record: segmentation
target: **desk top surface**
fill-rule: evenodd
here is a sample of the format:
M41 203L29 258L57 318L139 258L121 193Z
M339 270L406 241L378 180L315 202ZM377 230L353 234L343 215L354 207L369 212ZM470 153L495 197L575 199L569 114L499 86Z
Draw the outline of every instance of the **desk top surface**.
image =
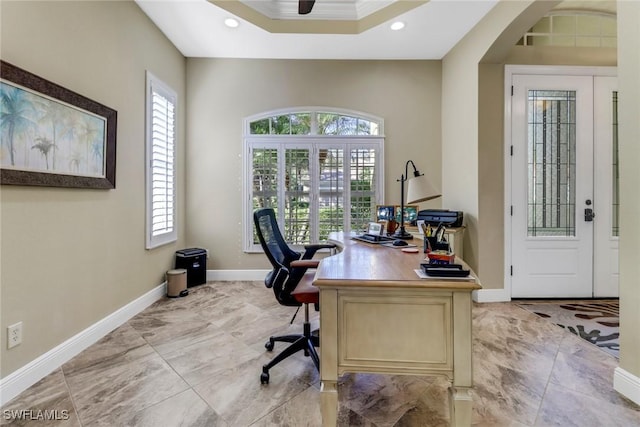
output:
M453 290L473 290L481 288L473 272L470 277L453 279L445 278L433 278L423 279L419 278L414 270L421 268L419 263L424 262L425 255L421 250L417 253L406 253L400 249L352 240L351 235L343 233L331 233L328 240L339 245L341 250L338 254L324 258L321 262L316 273L314 284L319 287L347 286L360 287L388 287L445 288ZM468 266L461 260L457 258L456 262Z

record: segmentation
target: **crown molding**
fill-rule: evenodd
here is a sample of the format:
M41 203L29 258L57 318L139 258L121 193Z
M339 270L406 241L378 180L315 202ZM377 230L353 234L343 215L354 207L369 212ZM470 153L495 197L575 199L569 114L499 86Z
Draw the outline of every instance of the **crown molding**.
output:
M320 0L316 1L312 12L309 16L301 17L298 13L298 0L238 0L241 2L269 18L276 20L295 20L299 19L318 20L334 20L338 21L351 20L359 20L367 16L385 8L399 0Z
M362 13L368 12L368 15L355 19L347 16L337 19L334 11L334 17L322 18L318 0L313 12L308 15L297 15L297 2L293 2L296 6L296 12L287 19L269 17L266 11L262 12L248 4L259 3L262 8L272 7L273 0L266 2L262 2L254 0L207 0L212 4L271 33L324 34L359 34L427 3L429 0L396 0L368 1L365 3L377 3L374 5L362 4ZM369 7L375 7L377 9L367 12ZM290 4L291 0L284 0Z

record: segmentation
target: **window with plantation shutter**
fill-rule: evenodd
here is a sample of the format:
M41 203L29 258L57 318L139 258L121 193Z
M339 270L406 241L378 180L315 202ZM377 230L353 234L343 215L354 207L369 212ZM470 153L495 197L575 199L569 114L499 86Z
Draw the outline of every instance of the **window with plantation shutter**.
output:
M176 203L175 184L176 112L177 95L173 90L147 71L146 130L146 190L147 196L146 207L146 248L151 249L170 242L177 240L177 234L175 220Z
M244 129L243 215L244 221L243 246L246 252L262 251L251 220L253 210L264 207L273 207L286 242L298 250L308 243L326 240L331 231L362 231L375 217L375 209L384 199L384 152L383 119L353 111L314 107L301 110L277 110L246 118Z

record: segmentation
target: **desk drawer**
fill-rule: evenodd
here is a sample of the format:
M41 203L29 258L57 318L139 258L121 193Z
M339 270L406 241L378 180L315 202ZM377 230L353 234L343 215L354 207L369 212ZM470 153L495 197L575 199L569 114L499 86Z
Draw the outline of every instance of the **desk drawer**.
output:
M356 292L343 291L338 293L338 362L340 371L345 372L357 367L357 371L411 373L450 371L452 367L452 301L450 296L437 296L433 294L401 294L382 291L376 292L368 292L366 296Z

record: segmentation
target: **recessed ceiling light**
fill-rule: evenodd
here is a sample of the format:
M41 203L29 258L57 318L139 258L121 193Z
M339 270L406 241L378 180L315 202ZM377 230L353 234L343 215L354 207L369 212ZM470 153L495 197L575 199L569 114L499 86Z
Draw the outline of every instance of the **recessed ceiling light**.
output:
M224 20L225 25L231 28L237 28L239 25L239 21L233 18L228 18Z
M405 23L401 21L397 21L393 23L392 23L390 27L391 29L395 31L403 29L405 27Z

